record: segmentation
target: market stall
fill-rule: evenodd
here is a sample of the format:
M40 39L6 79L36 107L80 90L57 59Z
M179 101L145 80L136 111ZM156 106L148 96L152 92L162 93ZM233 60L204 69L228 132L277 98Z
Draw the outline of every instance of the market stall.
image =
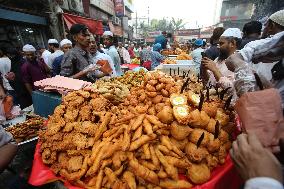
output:
M39 135L40 140L37 146L32 173L29 182L36 186L57 180L62 180L68 188L73 188L71 185L81 188L134 188L138 187L181 188L238 188L241 182L236 173L227 152L231 148L232 136L236 133L235 116L230 105L230 98L223 92L210 88L206 89L200 80L191 75L185 80L179 77L172 77L161 72L141 72L128 73L121 77L108 80L102 80L87 88L69 93L64 97L61 105L57 106L47 123L46 129L41 131Z

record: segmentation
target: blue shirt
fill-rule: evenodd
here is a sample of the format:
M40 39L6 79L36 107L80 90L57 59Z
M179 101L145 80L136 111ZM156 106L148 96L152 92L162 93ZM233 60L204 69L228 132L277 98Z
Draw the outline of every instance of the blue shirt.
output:
M153 69L158 66L159 64L160 66L161 61L165 60L164 59L164 56L160 54L160 53L156 51L152 51L151 56L152 63L151 66L151 70L155 70Z
M53 75L59 75L60 73L61 67L61 63L64 55L62 55L54 59L53 64L52 62L52 67Z
M166 49L167 43L167 39L162 35L160 35L156 37L155 40L155 44L158 43L160 43L162 47L162 49Z

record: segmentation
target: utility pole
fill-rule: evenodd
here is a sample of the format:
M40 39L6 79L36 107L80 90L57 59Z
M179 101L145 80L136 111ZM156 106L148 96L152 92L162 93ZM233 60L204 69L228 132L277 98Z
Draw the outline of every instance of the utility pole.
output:
M149 5L148 7L148 26L150 26L150 22L149 11Z
M136 36L137 38L137 33L138 25L138 21L137 10L136 13Z

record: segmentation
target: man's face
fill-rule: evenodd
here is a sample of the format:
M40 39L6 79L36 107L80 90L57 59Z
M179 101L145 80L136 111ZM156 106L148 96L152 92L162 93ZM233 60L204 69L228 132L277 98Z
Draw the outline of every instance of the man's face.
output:
M54 51L54 46L49 44L48 43L48 47L49 51L53 53Z
M90 33L88 29L84 31L82 31L74 36L74 40L83 47L86 48L88 48L90 44Z
M227 39L223 37L222 36L219 40L219 45L220 55L219 57L223 60L227 58L228 58L229 54L230 56L231 48L231 44L230 40Z
M265 23L262 35L262 38L266 38L270 36L270 35L274 35L276 33L273 26L275 25L272 23L273 22L269 20Z
M61 47L61 48L64 53L68 52L72 47L72 45L70 44L66 44Z
M32 61L36 59L35 52L24 52L24 54L26 58L28 61Z
M112 42L111 38L108 36L104 36L103 39L104 46L105 44L107 47L111 46Z
M90 42L90 46L89 49L90 53L96 53L97 51L97 45L95 40L91 40Z

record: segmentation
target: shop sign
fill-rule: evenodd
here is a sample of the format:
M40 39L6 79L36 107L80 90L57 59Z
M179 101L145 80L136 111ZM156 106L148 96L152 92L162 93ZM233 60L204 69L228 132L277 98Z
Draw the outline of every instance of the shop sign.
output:
M121 17L124 16L124 4L123 0L114 0L114 7L115 13L117 17Z
M156 37L160 35L161 35L162 32L160 31L154 31L152 32L148 32L148 37L152 38L150 37Z
M178 36L191 36L195 35L199 36L200 34L200 29L186 29L182 30L179 30L175 32L175 35Z

